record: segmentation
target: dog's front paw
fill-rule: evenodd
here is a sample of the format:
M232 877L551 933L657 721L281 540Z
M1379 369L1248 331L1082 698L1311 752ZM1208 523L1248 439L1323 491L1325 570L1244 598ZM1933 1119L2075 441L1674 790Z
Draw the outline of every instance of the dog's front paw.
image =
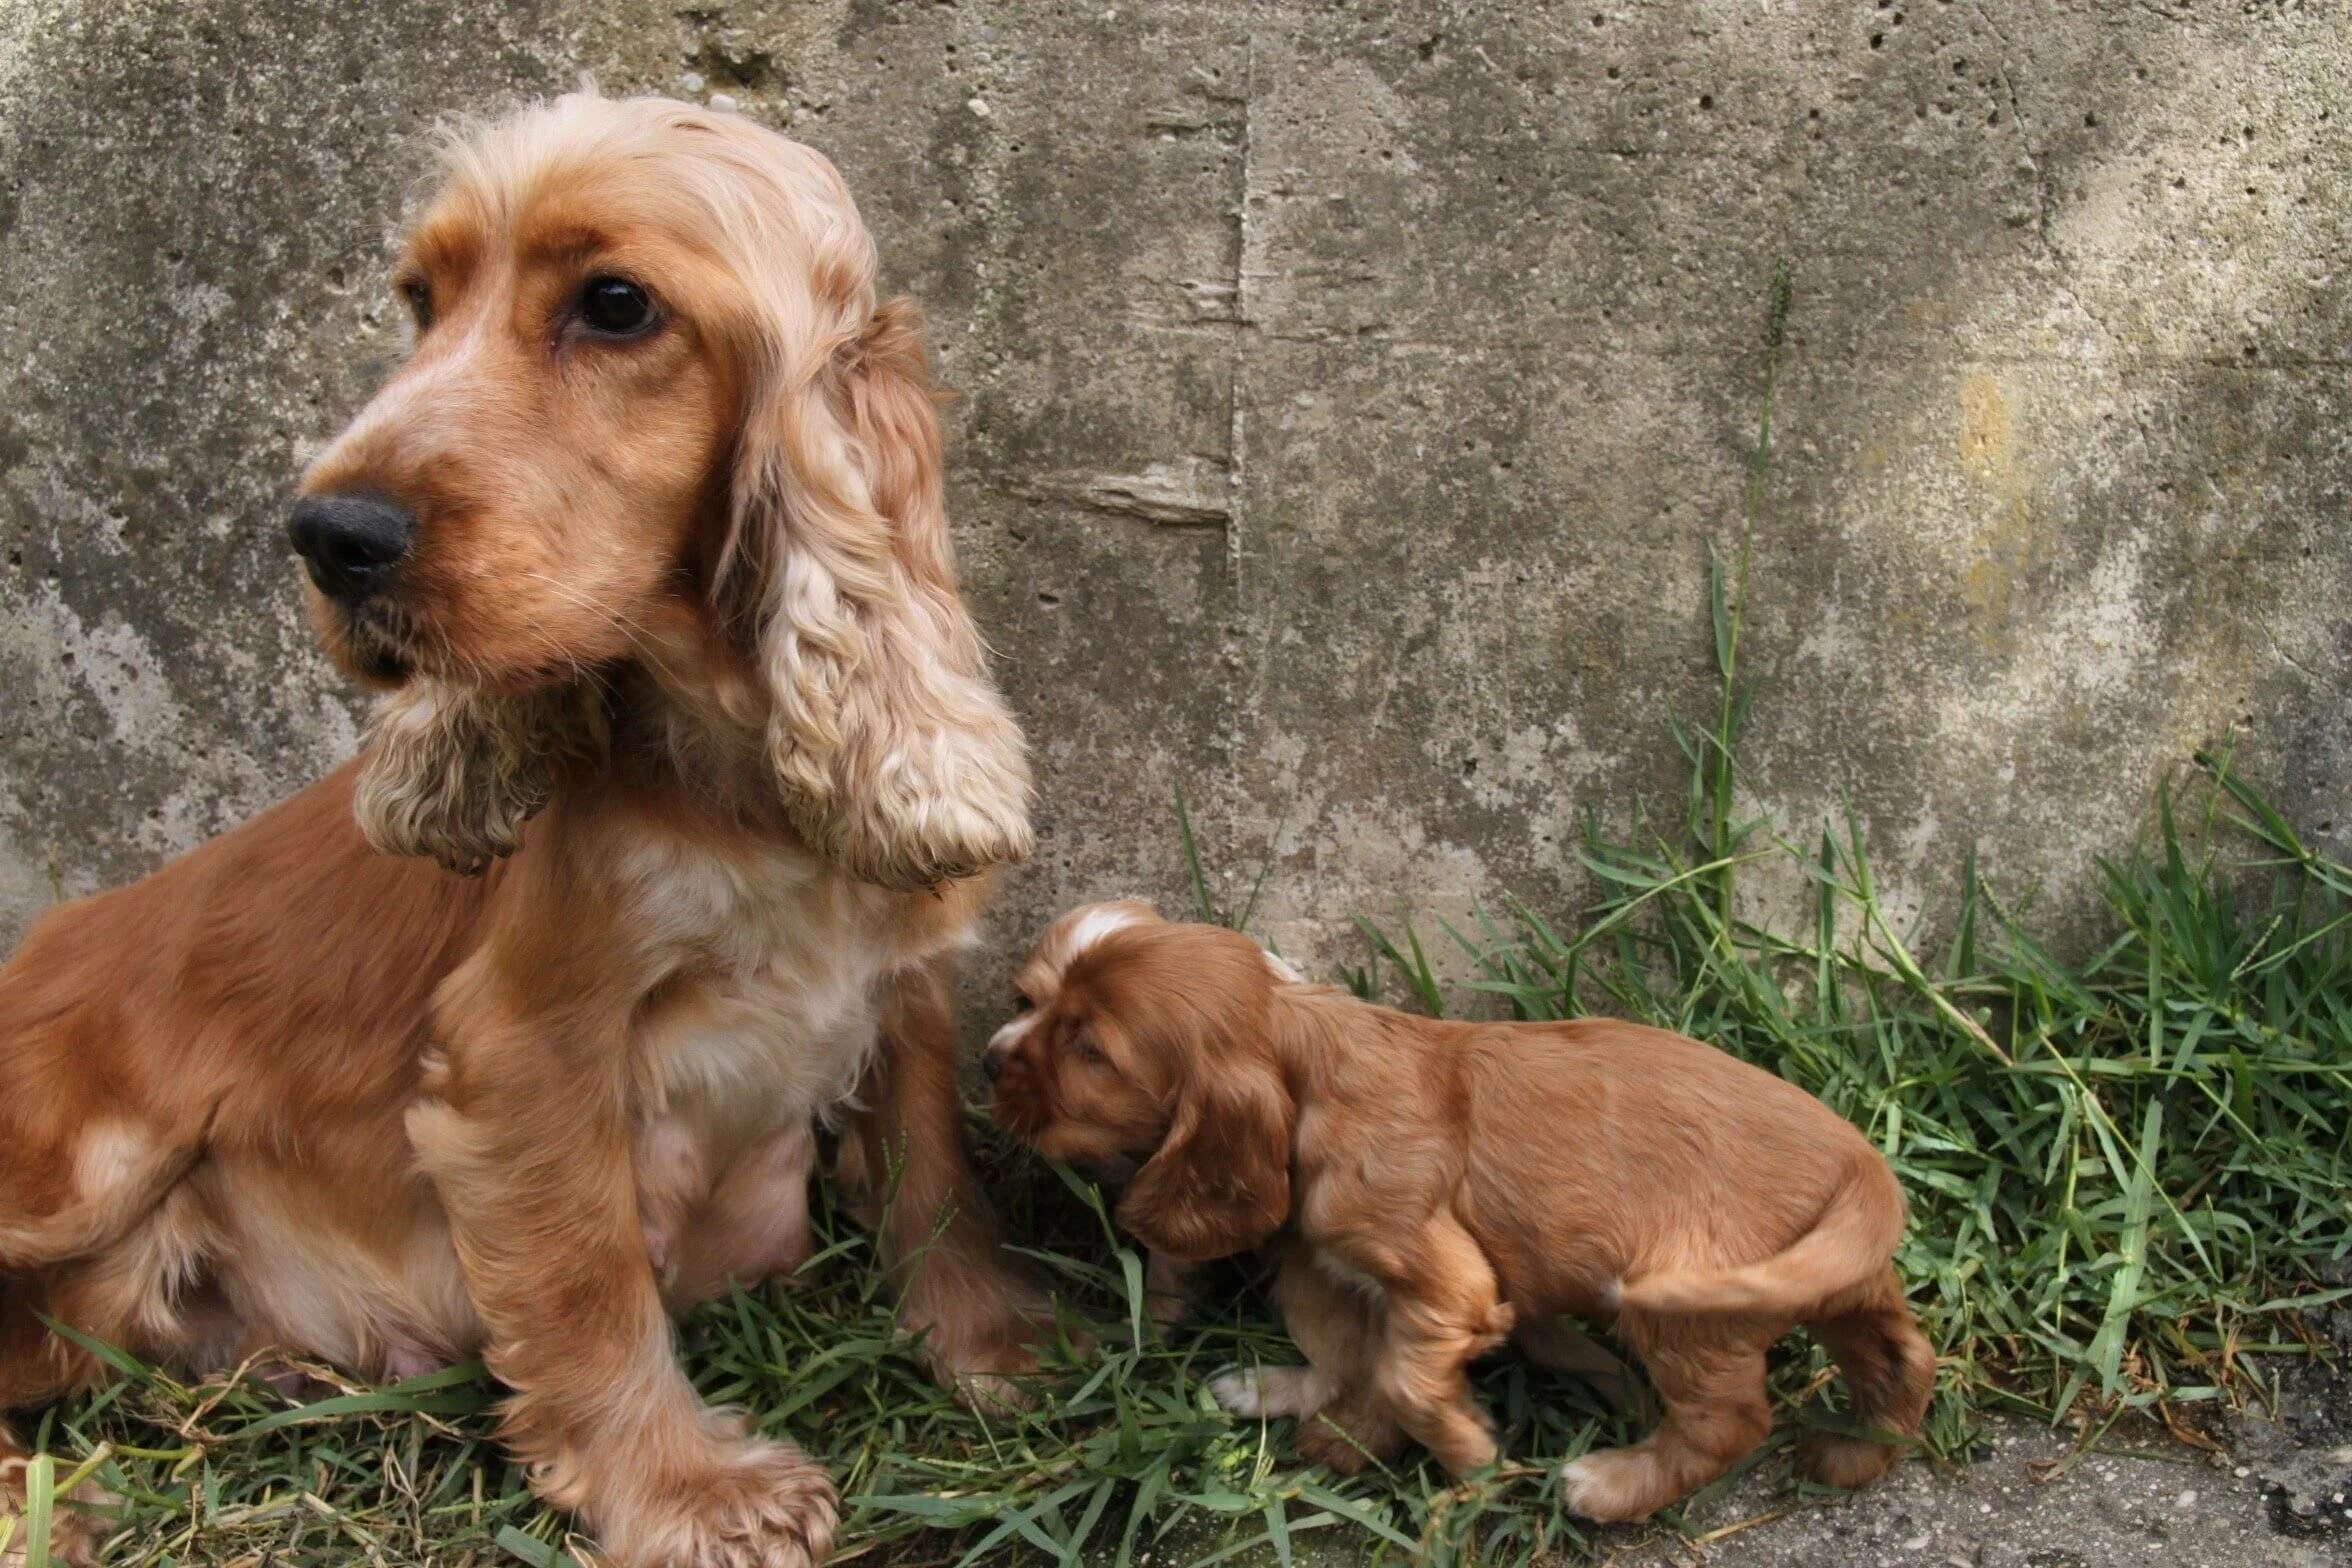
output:
M1562 1504L1572 1513L1599 1523L1628 1522L1645 1518L1672 1497L1662 1493L1658 1467L1652 1455L1639 1445L1593 1452L1564 1465L1559 1472Z
M95 1568L100 1563L99 1546L115 1526L101 1511L120 1501L87 1479L69 1494L59 1497L51 1515L47 1541L48 1561L63 1568ZM0 1431L0 1518L12 1517L17 1527L0 1551L0 1568L20 1568L28 1561L32 1544L26 1506L26 1484L31 1461L5 1433Z
M839 1513L835 1489L826 1471L788 1443L757 1441L722 1450L716 1462L681 1473L657 1495L639 1495L623 1506L596 1510L600 1549L615 1568L816 1568L831 1552Z
M951 1268L944 1253L935 1252L908 1296L902 1313L905 1327L921 1336L923 1354L939 1382L972 1408L1029 1408L1037 1401L1031 1383L1042 1368L1044 1349L1055 1337L1055 1320L1050 1298L1023 1270L974 1259L968 1268Z
M1222 1408L1236 1415L1252 1418L1309 1417L1328 1403L1338 1392L1336 1379L1311 1367L1276 1367L1237 1370L1216 1377L1208 1384L1211 1395Z

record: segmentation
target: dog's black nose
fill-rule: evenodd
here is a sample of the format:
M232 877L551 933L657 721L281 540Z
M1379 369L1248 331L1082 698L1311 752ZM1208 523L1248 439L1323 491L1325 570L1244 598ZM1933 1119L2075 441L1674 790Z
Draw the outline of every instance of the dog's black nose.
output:
M295 504L289 521L288 534L315 585L324 593L339 600L358 600L381 588L410 546L416 522L413 512L385 496L365 492L304 497Z
M985 1077L992 1083L998 1079L1003 1069L1005 1053L993 1046L983 1052L982 1066Z

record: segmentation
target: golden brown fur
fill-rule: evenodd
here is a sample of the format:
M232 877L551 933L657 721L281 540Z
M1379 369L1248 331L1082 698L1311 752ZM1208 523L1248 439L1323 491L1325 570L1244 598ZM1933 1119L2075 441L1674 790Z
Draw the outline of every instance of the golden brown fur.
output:
M1492 1463L1497 1443L1464 1378L1468 1361L1513 1336L1537 1358L1628 1392L1620 1366L1561 1316L1598 1319L1639 1354L1664 1400L1664 1421L1641 1444L1579 1458L1562 1472L1569 1505L1602 1521L1640 1518L1721 1474L1768 1433L1764 1353L1788 1328L1806 1322L1846 1370L1860 1425L1895 1435L1918 1431L1935 1368L1890 1266L1905 1208L1888 1166L1852 1126L1790 1084L1685 1037L1607 1019L1551 1024L1454 1023L1417 1018L1304 983L1245 937L1215 927L1168 924L1139 904L1075 910L1051 927L1018 978L1032 1006L989 1046L998 1120L1048 1155L1106 1168L1143 1157L1118 1206L1121 1223L1152 1248L1191 1260L1265 1247L1278 1262L1277 1299L1310 1367L1238 1374L1215 1385L1231 1409L1304 1418L1302 1452L1345 1469L1393 1452L1409 1435L1459 1473ZM1811 1473L1841 1486L1873 1480L1898 1454L1886 1440L1829 1436L1809 1447Z
M1028 1370L1038 1297L1009 1268L963 1160L944 962L970 938L987 867L1028 849L1026 760L957 592L941 503L940 436L912 309L874 300L872 245L840 180L819 156L731 114L578 95L523 114L453 148L445 188L410 236L399 281L423 308L414 356L310 470L306 494L391 496L415 514L414 542L385 592L312 601L329 649L389 692L361 761L133 886L53 911L0 974L0 1406L26 1406L94 1380L102 1369L37 1313L162 1361L217 1367L269 1349L396 1377L480 1350L512 1391L504 1431L545 1497L578 1511L616 1562L665 1568L805 1568L830 1547L832 1487L803 1455L703 1409L673 1360L665 1310L802 1261L812 1121L841 1124L842 1182L903 1270L904 1312L948 1380ZM584 329L582 280L617 274L659 305L657 329L618 341Z

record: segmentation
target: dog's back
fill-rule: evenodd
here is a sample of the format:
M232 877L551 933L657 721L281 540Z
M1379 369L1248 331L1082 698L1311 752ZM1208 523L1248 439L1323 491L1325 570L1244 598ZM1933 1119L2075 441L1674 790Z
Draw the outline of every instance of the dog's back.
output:
M1693 1039L1617 1020L1588 1019L1556 1024L1499 1024L1476 1030L1461 1041L1469 1152L1468 1199L1511 1298L1527 1306L1608 1315L1620 1304L1679 1281L1654 1304L1665 1310L1703 1310L1712 1288L1720 1309L1801 1318L1811 1307L1882 1268L1901 1233L1901 1193L1881 1158L1849 1123L1796 1086ZM1729 1272L1756 1268L1819 1235L1827 1222L1831 1240L1765 1277Z

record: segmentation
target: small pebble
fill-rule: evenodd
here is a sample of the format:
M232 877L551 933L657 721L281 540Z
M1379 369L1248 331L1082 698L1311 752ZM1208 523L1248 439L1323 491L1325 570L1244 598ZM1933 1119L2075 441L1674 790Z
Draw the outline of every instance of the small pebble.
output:
M991 111L989 106L983 98L975 97L967 101L966 108L977 117L985 119L990 117Z
M2197 1500L2198 1494L2193 1488L2181 1492L2174 1500L2175 1509L2185 1510L2194 1506Z
M734 96L724 93L713 93L708 101L711 108L723 112L732 112L738 108L738 101Z
M688 71L681 78L682 86L687 93L700 93L706 85L706 78L698 72Z

